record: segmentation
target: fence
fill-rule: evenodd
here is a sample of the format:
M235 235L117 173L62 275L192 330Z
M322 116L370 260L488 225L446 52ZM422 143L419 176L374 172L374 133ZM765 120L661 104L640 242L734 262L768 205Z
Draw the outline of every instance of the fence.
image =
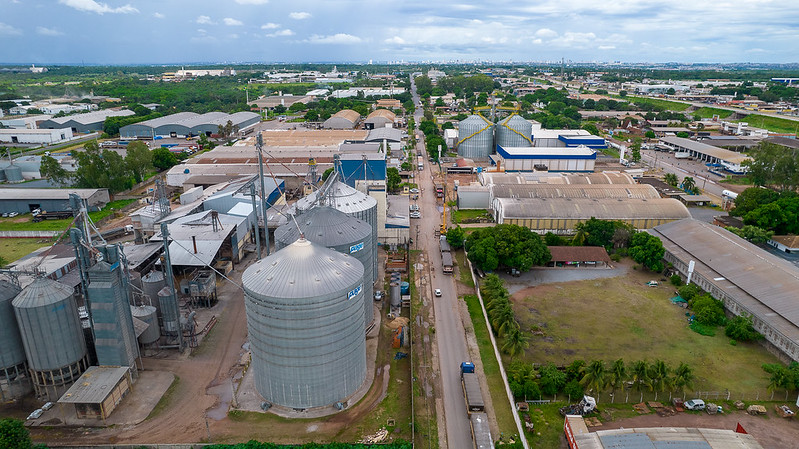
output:
M0 238L51 238L61 234L61 233L65 231L60 231L0 231Z
M685 400L699 398L708 401L735 401L739 400L743 402L774 401L796 403L797 392L782 390L769 391L765 389L748 392L716 391L689 390L684 392L677 390L673 391L653 392L647 390L639 391L635 389L625 389L617 391L604 391L598 394L586 393L595 398L598 404L634 404L642 402L657 401L664 403L670 403L673 398L681 398ZM565 394L545 395L534 398L523 398L527 403L536 404L554 402L577 402L581 398L573 398Z

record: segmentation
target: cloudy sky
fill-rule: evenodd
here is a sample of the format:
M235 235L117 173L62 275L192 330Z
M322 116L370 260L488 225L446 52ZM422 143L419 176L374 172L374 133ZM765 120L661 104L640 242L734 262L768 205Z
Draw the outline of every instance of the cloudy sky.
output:
M551 61L555 60L645 62L799 62L799 0L493 0L489 1L399 0L0 0L0 63L81 63L122 64L203 62L356 62L474 60Z

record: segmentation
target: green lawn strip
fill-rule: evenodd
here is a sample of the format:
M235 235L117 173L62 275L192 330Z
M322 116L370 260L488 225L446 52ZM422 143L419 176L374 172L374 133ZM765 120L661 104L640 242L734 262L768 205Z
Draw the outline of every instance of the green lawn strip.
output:
M4 238L0 240L0 256L8 263L13 262L23 257L40 248L52 245L52 241L48 239L36 238Z
M651 98L634 97L628 96L623 99L639 105L643 104L647 104L652 105L656 107L668 110L677 111L684 111L690 107L691 105L687 103L682 103L659 99Z
M180 378L175 375L172 382L166 391L161 397L157 404L149 414L145 420L150 420L148 419L154 418L164 411L168 406L172 398L175 394L180 385Z
M461 223L463 220L474 219L490 215L488 211L483 209L460 209L456 210L452 210L451 214L452 216L452 222L455 224Z
M751 114L740 120L735 121L738 122L745 122L754 127L767 129L769 131L779 133L784 133L797 134L799 131L799 121L795 121L781 118L757 114Z
M474 282L469 269L469 266L466 260L465 252L460 250L454 252L455 257L459 268L460 278L460 282L470 288L474 288Z
M728 117L733 114L733 111L728 110L709 107L700 107L691 114L697 116L704 119L708 118L712 118L716 116L723 119Z
M779 363L777 359L757 343L739 343L733 347L720 327L714 336L703 336L689 329L684 309L672 305L667 299L673 295L673 288L667 287L650 288L644 285L647 273L632 273L626 277L551 284L536 287L525 299L513 299L515 313L523 330L538 326L546 335L532 337L524 359L529 362L566 365L577 359L612 361L621 358L629 364L637 360L653 361L662 358L673 370L683 361L692 368L696 377L692 391L723 391L728 388L733 395L750 394L766 390L769 375L760 368L764 363Z
M501 434L508 435L518 434L512 413L508 403L507 395L500 371L499 364L495 356L480 304L476 295L464 295L474 329L475 336L478 344L484 372L494 408L494 412ZM497 435L493 438L498 439L501 435Z

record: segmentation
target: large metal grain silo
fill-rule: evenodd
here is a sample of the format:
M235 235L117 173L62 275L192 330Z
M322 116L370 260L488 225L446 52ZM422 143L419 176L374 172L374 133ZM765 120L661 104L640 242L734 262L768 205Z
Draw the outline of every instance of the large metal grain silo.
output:
M31 390L31 385L28 370L26 355L12 305L12 300L21 292L19 287L5 280L0 280L0 400L5 401L21 398Z
M275 246L277 250L289 245L300 238L301 231L307 240L345 254L351 255L360 261L364 266L364 295L367 299L364 303L365 325L368 329L374 319L374 307L370 299L373 295L373 287L376 274L374 271L373 254L374 239L371 226L365 222L328 206L321 206L313 208L296 218L296 225L293 221L276 229L274 234Z
M155 343L160 337L160 330L155 307L147 305L140 306L131 306L131 310L132 316L148 324L147 328L138 338L139 342L145 345Z
M492 153L494 141L493 132L494 125L489 121L480 115L474 114L459 122L458 131L459 138L457 151L459 156L473 159L486 158Z
M72 288L47 278L37 278L19 293L12 303L24 346L37 396L46 397L52 401L57 400L82 373L88 366L87 350Z
M166 285L163 272L155 270L152 270L141 278L142 290L146 297L143 300L145 304L155 307L159 316L161 315L160 306L158 298L158 294Z
M372 197L357 190L340 181L335 181L322 201L318 201L319 190L298 200L296 204L296 210L299 215L316 205L324 205L332 207L350 216L357 218L370 224L372 228L372 234L374 243L373 248L373 267L374 273L378 273L378 266L377 249L378 251L377 238L378 232L377 227L378 223L377 212L377 200Z
M248 328L256 388L263 398L277 405L299 409L326 406L345 401L364 383L366 372L366 356L363 313L364 306L363 265L355 258L332 250L304 239L300 239L248 267L243 274L242 283L244 288Z
M513 114L501 121L496 127L497 145L504 147L532 147L532 142L531 136L532 134L532 123L515 114Z

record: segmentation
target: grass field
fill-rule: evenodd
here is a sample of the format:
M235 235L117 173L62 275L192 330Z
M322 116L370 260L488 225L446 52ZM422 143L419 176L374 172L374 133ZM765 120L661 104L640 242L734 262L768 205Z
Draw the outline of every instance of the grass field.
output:
M664 110L680 111L684 111L690 107L690 104L670 101L666 100L652 98L634 97L628 96L622 99L639 105L648 104L655 106L657 108L661 108Z
M465 209L463 210L452 210L451 214L452 222L455 224L461 223L465 220L477 219L477 218L489 216L490 217L489 211L482 209Z
M52 244L52 241L47 239L33 238L4 238L0 240L0 256L8 263L13 262L25 256L35 250Z
M795 134L799 133L799 121L793 121L791 120L757 114L750 114L746 118L737 121L745 122L754 127L763 128L776 133L788 133Z
M532 337L525 359L537 363L553 362L558 365L568 364L577 359L611 361L622 357L627 363L642 359L651 361L659 357L675 368L681 361L690 365L695 374L694 390L729 391L747 393L766 390L768 375L760 368L763 363L778 363L777 359L756 343L731 345L720 328L714 337L702 336L688 329L684 310L671 304L668 299L673 293L673 287L665 285L655 288L645 287L644 282L651 278L651 274L634 271L625 277L543 285L526 289L514 295L514 310L524 330L538 325L546 335Z
M720 118L726 118L733 114L733 112L728 110L720 109L709 107L702 107L693 112L693 115L697 115L701 118L712 118L716 115Z
M480 351L480 356L491 396L495 414L500 431L503 435L513 435L517 433L512 411L509 406L507 396L497 360L494 354L490 338L481 309L477 295L465 295L464 299L467 305Z
M69 225L73 220L73 218L53 220L46 220L36 223L32 221L32 215L27 214L12 218L0 218L0 231L55 231L66 230ZM94 223L112 214L115 210L119 210L136 201L135 199L126 199L113 201L107 204L102 210L88 213Z

